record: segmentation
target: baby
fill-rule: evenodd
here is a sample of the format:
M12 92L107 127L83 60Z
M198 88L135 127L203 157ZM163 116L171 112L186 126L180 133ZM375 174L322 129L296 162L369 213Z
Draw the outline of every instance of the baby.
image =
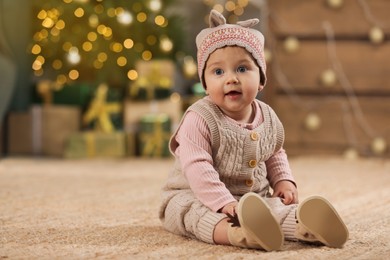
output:
M298 204L298 194L295 181L292 175L283 145L284 139L284 129L275 112L266 104L256 99L257 94L263 89L266 83L266 65L264 57L264 37L259 31L249 28L258 23L258 19L252 19L234 24L226 24L226 18L213 9L210 14L210 27L201 31L196 39L199 77L206 91L207 96L190 106L185 113L178 128L170 140L170 149L175 158L175 164L162 191L162 202L159 213L164 228L173 233L200 240L209 243L220 244L271 251L280 249L285 239L294 241L319 242L330 247L342 247L348 238L348 230L337 212L326 199L316 196L311 197Z

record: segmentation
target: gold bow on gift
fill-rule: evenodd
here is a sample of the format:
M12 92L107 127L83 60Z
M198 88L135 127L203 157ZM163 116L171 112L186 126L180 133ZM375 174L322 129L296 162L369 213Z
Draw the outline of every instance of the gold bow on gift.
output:
M113 132L114 127L110 119L110 114L120 112L121 108L121 105L115 102L109 103L106 102L108 87L106 84L100 84L97 89L96 94L90 105L83 118L83 124L86 125L93 121L93 120L97 120L98 128L104 132L109 133Z
M61 89L64 86L58 83L47 80L43 80L38 82L36 90L39 96L42 98L44 106L45 105L49 105L53 103L53 96L52 91Z
M172 83L171 79L167 76L163 75L162 72L163 69L161 64L157 62L153 62L150 66L151 66L151 70L146 75L139 77L139 79L131 86L130 91L130 96L135 97L139 94L139 90L141 89L145 89L147 94L147 99L152 100L150 99L154 99L155 92L155 88L157 87L161 88L168 89L172 87Z
M163 152L163 149L170 137L170 132L165 132L163 128L163 123L167 121L169 122L169 117L165 114L161 114L156 117L153 123L154 124L153 131L152 133L141 133L140 136L141 141L144 145L141 153L145 156L161 156Z

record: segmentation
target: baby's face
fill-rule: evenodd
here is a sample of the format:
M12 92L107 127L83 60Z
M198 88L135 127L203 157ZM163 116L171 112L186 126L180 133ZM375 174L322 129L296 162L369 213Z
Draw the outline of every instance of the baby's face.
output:
M218 105L223 112L232 118L236 119L246 115L252 111L251 104L256 97L258 92L262 87L260 84L260 71L251 54L247 52L244 48L235 46L230 46L215 50L211 55L210 55L205 68L204 75L205 83L207 87L206 92L215 104Z

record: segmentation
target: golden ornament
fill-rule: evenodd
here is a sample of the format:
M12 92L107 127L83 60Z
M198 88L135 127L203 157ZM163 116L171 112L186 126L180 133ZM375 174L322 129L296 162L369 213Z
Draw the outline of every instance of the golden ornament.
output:
M371 149L376 155L380 155L384 154L387 148L387 143L385 139L381 137L377 137L373 139L371 143Z
M265 48L264 53L264 55L266 63L270 63L271 62L273 57L272 58L272 53L269 49Z
M305 126L307 130L314 131L319 129L321 125L321 120L317 113L312 112L308 114L305 119Z
M193 58L190 56L186 56L185 58L184 56L183 70L185 77L189 79L192 78L194 78L197 74L197 65Z
M379 44L383 42L385 37L384 33L382 29L376 26L375 26L371 28L369 32L369 38L371 42L375 44Z
M343 5L344 1L342 0L327 0L327 5L332 8L335 9L339 8Z
M336 84L337 78L336 73L331 69L327 69L322 72L320 76L320 81L323 86L328 87L332 87Z
M356 160L359 156L358 151L354 148L349 148L343 152L345 153L343 154L345 159L352 160Z
M300 46L299 40L295 37L294 36L290 36L286 38L284 42L284 49L289 53L294 53L298 51Z

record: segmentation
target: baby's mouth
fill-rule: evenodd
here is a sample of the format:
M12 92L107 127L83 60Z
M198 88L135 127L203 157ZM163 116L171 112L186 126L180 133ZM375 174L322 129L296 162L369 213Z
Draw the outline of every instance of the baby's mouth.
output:
M228 92L224 95L227 96L236 96L241 94L241 92L239 91L233 90Z

